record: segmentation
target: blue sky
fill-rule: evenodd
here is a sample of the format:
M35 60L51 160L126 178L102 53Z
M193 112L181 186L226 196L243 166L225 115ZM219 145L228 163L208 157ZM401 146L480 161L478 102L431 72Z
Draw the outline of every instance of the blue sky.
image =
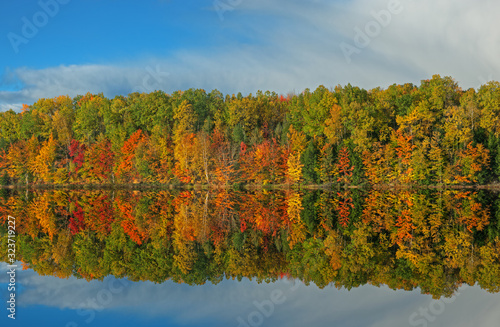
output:
M18 310L15 324L7 318L5 312L0 315L0 325L5 326L48 326L52 327L101 326L205 326L239 326L241 321L261 322L260 326L287 326L294 327L313 326L376 327L399 326L445 326L468 327L473 326L496 327L500 318L500 302L498 294L490 294L476 286L462 286L457 295L446 302L433 300L430 296L421 294L418 289L413 291L391 290L387 286L378 287L367 285L349 290L332 288L319 289L313 285L305 286L299 282L281 281L269 284L246 280L241 282L226 280L216 285L209 284L193 287L168 281L161 284L146 282L133 282L106 277L103 282L79 280L75 278L61 279L50 276L40 276L31 270L18 269L16 283L22 287L17 296ZM3 303L6 295L7 272L6 263L0 263L0 298ZM278 299L272 308L269 304L273 299Z
M500 10L500 2L493 0L352 0L211 0L207 1L147 0L143 1L127 0L18 0L0 2L0 110L19 109L22 103L30 104L38 99L63 95L73 96L90 92L102 92L109 97L134 91L149 92L160 89L170 93L176 90L191 88L217 89L224 93L254 93L258 90L271 90L279 93L300 92L306 88L314 89L319 85L330 87L349 83L366 88L409 82L417 84L435 74L454 77L463 88L476 87L488 81L499 79L500 64L498 60L500 32L497 14Z

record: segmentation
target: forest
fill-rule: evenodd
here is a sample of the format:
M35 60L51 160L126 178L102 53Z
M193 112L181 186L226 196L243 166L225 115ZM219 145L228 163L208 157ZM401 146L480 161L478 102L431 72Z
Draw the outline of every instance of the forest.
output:
M490 82L477 89L462 90L452 78L436 75L418 85L406 84L368 90L349 85L328 89L320 85L314 92L307 89L299 94L280 95L273 92L258 92L254 95L224 95L215 89L209 93L201 89L190 89L167 94L161 90L150 93L134 93L109 99L101 94L87 94L74 97L63 96L39 100L32 104L23 106L22 112L8 111L0 113L0 184L24 186L41 185L99 184L108 185L131 184L172 185L177 186L199 184L218 188L237 185L474 185L496 184L500 175L500 82Z
M294 279L323 288L330 285L348 289L367 284L388 286L393 289L419 290L434 297L451 296L462 284L477 285L492 293L500 292L500 199L498 193L485 191L453 190L384 191L360 189L336 191L317 190L304 192L292 189L240 191L220 188L198 191L177 189L154 191L106 190L5 190L0 199L0 261L8 262L7 239L7 215L16 217L16 257L24 267L34 269L38 274L101 280L109 275L134 281L150 281L161 283L167 280L194 285L219 282L224 279L252 279L262 282L271 282L281 278Z

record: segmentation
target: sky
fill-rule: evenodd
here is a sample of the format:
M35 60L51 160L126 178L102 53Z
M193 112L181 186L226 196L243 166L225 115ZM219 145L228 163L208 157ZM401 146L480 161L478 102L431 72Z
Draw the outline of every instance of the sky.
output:
M311 326L376 327L399 326L415 326L496 327L500 318L500 300L497 294L490 294L476 286L462 286L453 298L434 300L428 295L422 295L418 289L413 291L392 290L385 286L379 287L368 285L350 290L327 287L321 290L314 285L306 286L299 282L283 280L269 284L246 280L241 281L225 280L217 285L190 286L169 281L159 284L148 282L134 282L107 277L102 281L87 281L74 278L62 279L50 276L40 276L30 269L26 270L17 269L16 276L18 305L15 324L4 313L0 317L1 326L48 326L52 327L103 326L196 326L213 327L284 326L296 327ZM7 268L5 263L0 263L0 287L5 290L8 281L6 275ZM6 292L1 291L4 304Z
M40 98L102 92L109 98L134 92L149 92L160 90L170 93L191 88L216 89L225 94L246 94L269 90L282 94L302 92L306 88L313 90L321 84L329 88L350 83L367 89L405 83L417 84L435 74L453 77L464 90L499 78L500 22L497 18L500 2L493 0L217 0L200 1L153 0L18 0L0 1L0 111L20 109L23 103L31 104Z

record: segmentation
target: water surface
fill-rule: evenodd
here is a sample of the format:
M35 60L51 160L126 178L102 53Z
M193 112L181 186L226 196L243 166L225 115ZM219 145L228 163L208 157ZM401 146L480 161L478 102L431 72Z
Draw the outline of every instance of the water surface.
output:
M17 297L17 322L27 326L36 321L50 326L123 325L177 326L303 326L307 323L319 326L437 326L462 325L497 326L500 313L499 283L500 263L498 193L453 190L453 191L384 192L378 191L265 191L245 192L223 191L58 191L9 192L1 200L2 219L10 215L16 218ZM6 262L7 224L6 220L2 228L2 259ZM7 263L2 263L2 296L7 295ZM4 313L1 319L13 323Z

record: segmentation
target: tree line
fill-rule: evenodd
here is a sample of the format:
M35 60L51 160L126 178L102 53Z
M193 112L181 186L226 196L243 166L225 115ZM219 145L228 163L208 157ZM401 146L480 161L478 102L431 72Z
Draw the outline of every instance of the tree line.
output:
M497 182L500 175L500 82L490 82L477 89L462 90L452 78L436 75L418 85L408 84L366 90L349 84L331 89L320 86L314 91L307 89L299 94L279 95L270 91L247 95L224 95L215 89L209 93L201 89L191 89L167 94L161 91L149 93L134 93L109 99L100 94L88 94L71 98L67 96L39 100L18 113L11 110L0 113L0 178L2 184L76 184L95 183L206 184L220 186L238 183L259 184L419 184L484 184Z

